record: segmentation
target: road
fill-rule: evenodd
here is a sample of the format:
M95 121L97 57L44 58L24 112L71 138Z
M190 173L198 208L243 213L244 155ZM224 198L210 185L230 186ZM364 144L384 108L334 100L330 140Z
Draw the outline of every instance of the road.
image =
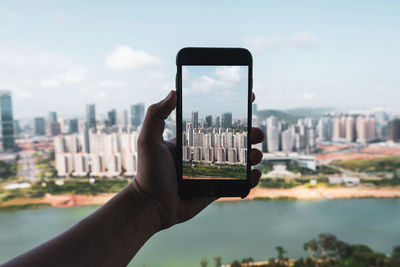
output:
M35 166L34 164L33 151L24 151L19 154L20 158L19 162L21 166L21 167L18 172L20 176L20 180L31 183L36 181L36 174L38 171Z

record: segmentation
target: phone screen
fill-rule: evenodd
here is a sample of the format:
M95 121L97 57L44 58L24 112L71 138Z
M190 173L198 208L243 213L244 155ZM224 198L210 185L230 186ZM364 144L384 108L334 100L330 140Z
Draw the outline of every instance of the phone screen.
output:
M248 83L248 66L198 66L182 65L182 165L183 179L221 179L242 180L247 179L248 141L248 100L249 96Z

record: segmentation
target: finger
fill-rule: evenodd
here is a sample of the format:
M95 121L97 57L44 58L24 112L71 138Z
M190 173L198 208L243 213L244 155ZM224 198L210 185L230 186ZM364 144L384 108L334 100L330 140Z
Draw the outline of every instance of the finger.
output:
M256 165L261 162L261 161L263 157L263 156L262 152L257 149L251 149L249 153L250 164L252 165Z
M263 142L265 138L265 135L263 131L259 128L253 127L250 132L250 138L251 144L255 144Z
M253 188L258 185L259 182L261 177L261 171L257 169L255 169L251 171L250 176L250 183L252 188Z
M139 138L139 142L144 143L161 140L165 125L164 121L169 115L175 107L177 100L177 96L175 91L171 91L165 99L157 103L152 105L148 108L144 122L141 131Z
M254 93L252 91L252 104L254 102L256 98Z

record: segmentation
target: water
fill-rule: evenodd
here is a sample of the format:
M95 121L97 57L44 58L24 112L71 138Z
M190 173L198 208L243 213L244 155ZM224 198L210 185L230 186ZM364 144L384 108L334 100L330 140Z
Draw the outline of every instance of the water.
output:
M265 260L276 255L275 247L281 244L288 252L288 256L292 258L307 255L303 250L303 243L323 232L329 232L335 234L338 238L351 243L363 243L380 252L390 253L394 245L400 245L400 199L350 199L344 200L296 201L291 200L283 201L247 201L223 203L215 203L192 220L157 234L144 246L129 266L200 266L199 261L206 256L210 262L209 266L213 266L212 257L217 255L222 257L223 263L229 263L236 259L252 257L256 260ZM10 212L0 212L0 263L48 239L92 212L97 207L76 207L61 209L46 208L34 210L26 210Z

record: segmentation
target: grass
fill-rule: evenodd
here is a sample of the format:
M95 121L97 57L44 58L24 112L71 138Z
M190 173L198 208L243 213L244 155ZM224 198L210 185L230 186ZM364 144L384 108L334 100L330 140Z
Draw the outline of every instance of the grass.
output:
M246 166L230 165L205 164L205 163L200 164L194 163L192 164L188 162L183 162L182 167L183 171L183 175L191 177L210 177L233 178L246 178L247 172Z
M357 172L394 172L398 175L400 171L400 156L390 156L388 157L382 157L370 159L357 159L342 161L337 161L333 163L333 165Z

